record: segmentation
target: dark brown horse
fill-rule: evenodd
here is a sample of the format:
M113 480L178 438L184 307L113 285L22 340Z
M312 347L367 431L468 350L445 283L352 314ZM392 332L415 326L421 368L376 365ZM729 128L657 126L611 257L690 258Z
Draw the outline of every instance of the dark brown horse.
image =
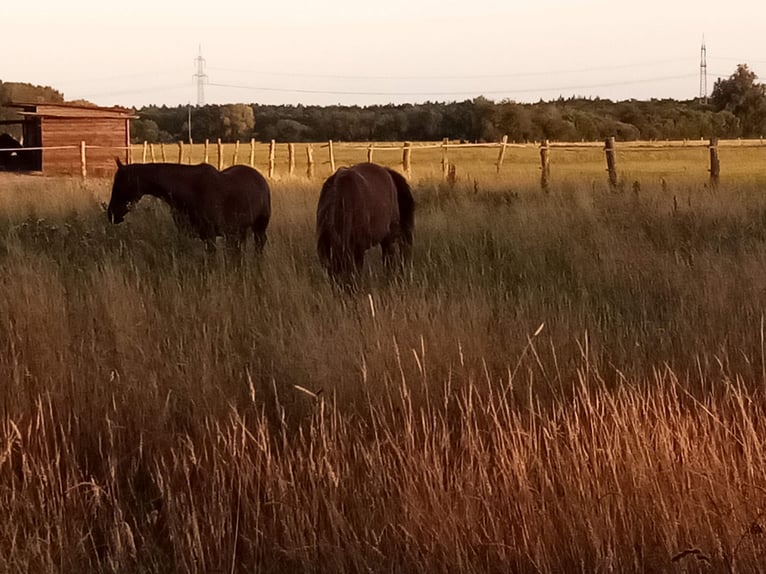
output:
M411 255L414 225L414 202L410 188L405 178L393 170L371 163L363 163L347 168L341 168L326 180L322 188L317 207L317 247L320 260L330 274L339 279L348 279L353 272L360 270L363 266L365 251L376 245L381 245L384 262L390 267L398 250L400 264L408 263Z
M118 169L115 175L110 203L107 212L109 220L113 223L120 223L131 208L145 195L151 195L161 199L171 207L174 220L179 227L189 229L210 245L217 236L223 236L231 247L239 247L249 232L253 233L258 250L262 249L267 240L266 231L271 214L270 189L267 181L258 171L247 166L237 165L220 172L208 164L189 166L168 163L124 165L118 160Z

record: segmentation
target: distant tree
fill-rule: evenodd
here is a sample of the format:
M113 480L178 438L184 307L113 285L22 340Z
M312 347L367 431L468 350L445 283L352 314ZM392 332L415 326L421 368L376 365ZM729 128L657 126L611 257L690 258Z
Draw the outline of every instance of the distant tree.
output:
M188 110L187 106L179 106L175 108L170 108L164 106L151 106L143 108L137 112L141 120L151 120L155 122L159 130L157 137L154 143L159 142L164 142L166 143L185 139L183 132L183 127L188 117Z
M434 141L442 138L442 114L437 107L430 103L418 106L414 106L408 113L409 133L405 135L407 139L425 141Z
M277 121L274 127L273 133L269 134L268 139L274 139L285 142L296 142L309 141L312 129L297 120L286 118Z
M539 128L542 137L548 139L558 141L570 141L577 138L577 132L576 127L572 119L566 118L562 112L562 105L555 103L548 103L535 105L533 119Z
M763 135L766 130L766 86L757 82L758 76L749 69L746 64L740 64L732 75L726 79L720 78L716 80L711 96L711 103L716 111L729 111L739 119L742 135L746 137Z
M499 136L496 126L496 108L494 102L482 96L479 96L470 102L471 106L471 110L470 114L471 120L471 130L469 134L469 139L476 141L495 141Z
M207 140L215 141L219 137L221 137L219 126L219 105L206 105L204 106L192 108L191 112L192 138L193 142L203 142ZM188 108L185 113L188 122Z
M576 132L580 139L590 141L594 141L602 138L602 134L600 129L599 122L592 114L579 110L575 110L572 114L572 120L574 123Z
M619 121L614 123L613 133L618 140L625 141L634 141L640 138L640 130L635 125Z
M511 141L527 141L536 139L533 132L534 128L531 114L527 105L507 101L498 104L498 108L497 127L503 134L508 135Z
M710 115L710 133L715 136L722 137L737 137L741 130L739 119L733 114L733 113L724 110Z
M227 104L219 107L219 137L227 141L233 141L239 139L248 139L252 136L255 126L255 119L252 107L246 104Z
M390 141L402 139L398 131L398 123L397 118L390 108L387 107L380 110L375 114L372 139L380 141Z
M144 141L155 143L160 142L160 130L156 122L150 119L139 119L135 120L132 120L130 125L131 139L134 143L140 143Z

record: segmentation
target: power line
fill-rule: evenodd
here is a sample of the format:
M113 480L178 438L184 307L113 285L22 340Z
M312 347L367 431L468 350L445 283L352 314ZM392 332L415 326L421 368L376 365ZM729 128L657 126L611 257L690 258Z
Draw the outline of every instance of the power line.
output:
M420 80L424 81L437 80L466 80L534 77L569 74L578 74L610 70L626 69L685 61L690 61L688 57L680 58L666 59L633 64L623 64L564 70L548 70L532 72L521 72L497 74L465 75L436 76L386 75L355 75L333 74L322 74L287 72L270 72L261 70L218 67L209 67L210 70L236 73L254 74L283 77L348 80Z
M162 90L169 90L188 89L188 83L181 84L172 84L152 86L153 87L144 86L137 88L105 92L93 93L78 96L83 99L118 96L125 95L141 94L149 92L154 92Z
M479 93L486 95L519 94L525 93L579 90L622 86L694 78L696 74L679 75L639 79L624 81L595 84L586 84L555 87L513 88L499 90L475 90L449 91L401 92L369 91L329 90L260 86L217 83L209 83L210 86L225 88L267 92L325 95L381 96L461 96Z
M766 60L754 60L746 58L725 57L719 56L711 56L710 59L712 60L735 61L739 63L762 64L766 64Z

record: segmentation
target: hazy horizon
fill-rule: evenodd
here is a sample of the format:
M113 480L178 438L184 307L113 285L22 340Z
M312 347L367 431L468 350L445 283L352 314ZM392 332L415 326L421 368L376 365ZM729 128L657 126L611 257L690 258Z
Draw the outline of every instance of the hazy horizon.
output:
M766 75L766 47L759 37L766 8L752 0L732 0L723 11L711 2L663 2L648 0L641 5L617 6L603 0L541 0L533 4L513 5L498 0L476 1L468 7L423 0L417 4L392 0L379 10L358 6L349 0L263 6L234 0L224 10L190 11L187 6L169 0L158 6L147 0L134 0L130 7L103 5L92 0L74 0L64 5L48 0L40 0L33 20L18 3L4 8L9 26L3 37L18 55L4 58L0 67L0 80L48 85L62 92L67 100L85 99L100 105L182 105L197 102L194 60L201 45L206 64L205 103L304 104L308 105L409 103L461 100L481 96L527 102L576 96L617 100L663 98L686 100L699 96L700 47L704 33L707 46L708 94L716 78L729 76L740 62Z

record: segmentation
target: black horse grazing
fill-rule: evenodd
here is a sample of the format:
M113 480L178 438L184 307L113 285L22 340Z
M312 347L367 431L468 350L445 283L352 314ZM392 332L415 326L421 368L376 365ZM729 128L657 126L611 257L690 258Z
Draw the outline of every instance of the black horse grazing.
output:
M317 207L317 247L320 260L331 275L340 279L347 279L353 272L362 269L365 251L377 244L381 245L384 262L390 267L398 247L401 264L407 263L411 255L414 225L414 202L410 187L404 177L393 170L371 163L362 163L348 168L341 168L326 180L322 188Z
M210 245L217 236L223 236L229 245L238 248L246 238L249 231L253 233L257 249L261 251L267 240L266 232L271 212L270 189L267 181L257 170L240 164L221 171L207 164L191 166L165 163L124 165L118 160L118 169L115 175L110 203L107 212L109 220L113 223L120 223L131 208L145 195L152 195L165 201L171 208L174 220L179 227L190 229Z

